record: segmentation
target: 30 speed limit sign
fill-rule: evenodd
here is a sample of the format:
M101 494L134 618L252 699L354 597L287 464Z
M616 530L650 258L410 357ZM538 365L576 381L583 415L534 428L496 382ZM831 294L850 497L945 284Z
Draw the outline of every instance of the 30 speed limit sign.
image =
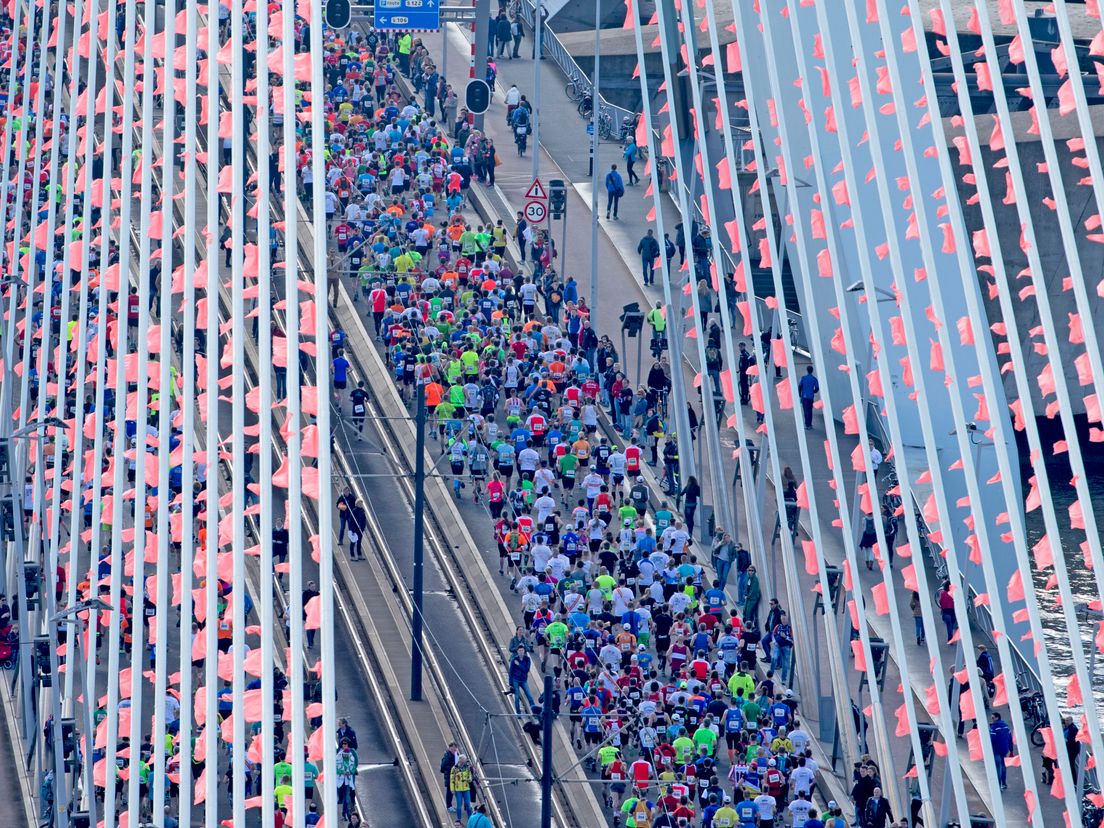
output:
M528 201L525 207L525 217L531 223L538 224L546 220L547 213L547 208L542 201Z

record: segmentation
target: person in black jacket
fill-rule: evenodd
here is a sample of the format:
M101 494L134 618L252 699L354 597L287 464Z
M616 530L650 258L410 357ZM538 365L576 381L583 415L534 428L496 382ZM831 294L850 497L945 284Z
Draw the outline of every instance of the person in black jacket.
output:
M493 30L495 39L497 42L497 57L503 57L512 42L511 24L504 9L500 11L495 21Z
M367 516L365 508L361 504L357 504L352 508L349 522L350 560L364 560L365 558L362 547L364 533L367 527Z
M870 798L866 802L863 811L863 828L883 828L893 819L888 800L882 796L882 791L881 787L875 787Z
M439 770L443 777L446 800L446 810L451 809L453 797L450 787L450 778L452 768L456 765L459 754L459 749L456 743L452 741L447 747L440 762Z
M641 257L643 281L645 286L654 285L654 273L656 260L660 254L659 244L654 235L654 231L649 227L645 236L640 239L637 250Z

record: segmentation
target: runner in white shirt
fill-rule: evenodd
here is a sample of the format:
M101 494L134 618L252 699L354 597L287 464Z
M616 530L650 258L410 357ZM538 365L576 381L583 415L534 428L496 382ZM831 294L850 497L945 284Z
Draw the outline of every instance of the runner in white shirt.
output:
M550 492L554 491L556 477L554 473L548 466L544 466L536 471L534 475L534 490L540 493L546 489Z
M791 815L793 820L792 824L793 828L803 828L809 818L814 806L809 800L801 798L799 794L799 798L794 799L789 805L787 809Z
M527 446L518 453L518 468L523 474L528 473L531 477L535 476L535 473L540 461L540 455L531 447Z
M592 470L582 481L585 488L585 493L588 501L592 501L599 495L602 486L604 482L601 476Z
M813 773L809 768L805 766L803 759L799 759L799 765L792 770L790 777L790 784L795 794L801 793L810 794L815 777Z
M555 554L548 560L547 569L551 570L553 576L557 582L562 580L570 567L570 561L561 551L556 550Z
M688 537L686 532L676 520L673 524L665 529L661 537L664 551L669 552L672 556L681 554L685 547Z
M592 587L586 594L588 612L592 615L602 612L604 600L604 595L598 587Z
M684 612L689 608L692 598L680 589L673 593L668 601L668 606L672 615L676 616L680 613Z
M795 755L800 755L804 753L809 744L810 738L808 734L800 728L799 724L796 720L793 724L793 729L789 731L788 735L794 747Z
M629 606L632 602L634 597L633 591L628 587L624 585L620 585L612 591L613 613L618 616L623 615L628 611Z
M543 535L538 535L539 540L531 547L532 564L534 571L540 573L544 572L552 555L552 551L549 546L545 543Z
M754 798L754 802L759 808L760 825L771 825L773 822L777 807L776 798L765 792Z
M537 521L538 525L543 525L545 521L554 511L556 507L556 500L547 494L543 494L534 502L534 507L537 511Z

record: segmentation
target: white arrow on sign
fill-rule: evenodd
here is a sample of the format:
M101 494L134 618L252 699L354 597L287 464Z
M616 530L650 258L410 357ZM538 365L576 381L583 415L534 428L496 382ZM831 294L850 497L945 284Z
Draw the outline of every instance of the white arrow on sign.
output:
M546 219L547 213L546 206L541 201L529 201L525 207L525 216L528 221L535 224L541 223Z

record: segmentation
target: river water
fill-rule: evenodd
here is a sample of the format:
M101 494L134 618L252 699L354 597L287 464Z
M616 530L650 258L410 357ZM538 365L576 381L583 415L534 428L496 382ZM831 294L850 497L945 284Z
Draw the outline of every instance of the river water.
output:
M1085 534L1083 530L1070 530L1068 508L1076 499L1075 489L1069 485L1072 473L1065 454L1047 458L1047 471L1052 487L1051 495L1055 506L1057 522L1062 532L1062 543L1071 589L1076 603L1085 604L1101 599L1092 570L1087 567L1081 549ZM1073 671L1070 639L1062 611L1051 597L1057 595L1056 590L1044 590L1050 575L1048 571L1034 573L1036 591L1039 596L1046 643L1057 682L1063 687ZM1091 500L1090 506L1099 523L1104 522L1104 462L1096 462L1087 468L1087 479ZM1096 649L1093 641L1100 619L1098 614L1094 619L1082 614L1080 618L1081 637L1086 658ZM1032 547L1045 533L1042 508L1027 514L1028 548ZM1096 652L1093 682L1097 705L1104 705L1104 654ZM1021 470L1024 486L1033 473L1028 465ZM1019 646L1026 646L1031 642L1024 642Z

